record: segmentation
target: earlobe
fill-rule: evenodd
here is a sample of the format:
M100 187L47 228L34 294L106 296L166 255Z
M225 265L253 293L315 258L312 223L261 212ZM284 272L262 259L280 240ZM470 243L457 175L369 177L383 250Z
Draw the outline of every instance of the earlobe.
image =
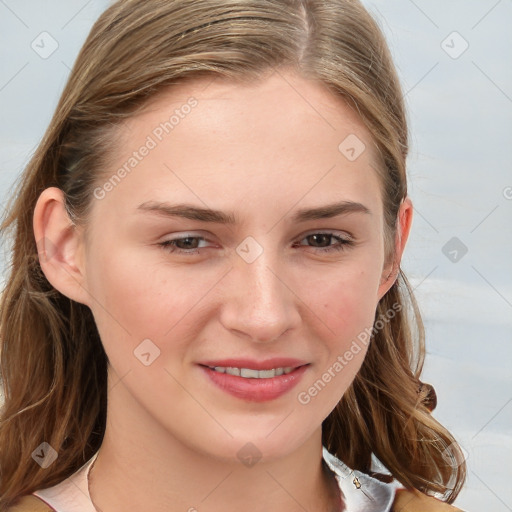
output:
M412 202L408 196L403 199L397 216L398 217L397 228L395 239L395 247L394 258L390 268L388 265L384 270L379 288L379 301L393 285L399 275L401 259L408 239L412 223L413 211L413 207Z
M65 296L77 302L88 305L88 295L84 286L85 276L83 271L82 254L81 232L69 217L65 205L63 192L59 188L51 187L44 190L39 197L34 210L33 223L33 229L36 242L41 269L52 286Z

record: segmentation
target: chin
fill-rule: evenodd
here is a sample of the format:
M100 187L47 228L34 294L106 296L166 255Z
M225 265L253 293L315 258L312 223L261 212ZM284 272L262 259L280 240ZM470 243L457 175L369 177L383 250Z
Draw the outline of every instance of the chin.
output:
M239 429L235 432L228 429L233 438L227 434L216 436L205 443L205 437L201 439L201 446L196 448L207 456L227 464L240 463L250 467L259 462L270 463L286 457L292 453L305 443L311 435L301 435L291 423L289 428L280 430L279 423L282 419L273 423L273 429L249 429Z

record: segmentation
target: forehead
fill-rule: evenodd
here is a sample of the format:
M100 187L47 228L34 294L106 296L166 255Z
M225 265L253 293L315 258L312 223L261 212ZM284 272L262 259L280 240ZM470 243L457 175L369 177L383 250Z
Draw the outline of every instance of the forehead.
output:
M358 133L369 140L370 135L358 115L341 96L335 94L322 82L301 77L292 72L274 71L271 75L252 83L236 82L220 77L204 77L186 80L165 89L148 100L142 113L131 118L127 123L128 127L150 121L166 119L165 112L188 115L189 110L185 105L194 100L198 103L201 111L189 124L197 128L201 119L219 129L226 129L243 119L246 132L256 133L255 129L259 128L269 133L283 127L289 134L289 128L293 125L295 135L309 130L312 139L321 131L336 131L338 139L342 134L341 129L349 133ZM308 120L311 130L301 122ZM236 127L239 132L242 127L239 123ZM369 147L370 152L374 152L374 147Z
M204 77L175 85L153 97L142 112L129 119L120 129L120 137L113 164L109 171L112 176L122 169L123 178L110 191L104 204L117 202L117 208L147 201L198 201L220 209L229 201L242 205L290 206L300 201L302 206L315 203L315 198L330 202L342 199L364 202L379 202L378 153L369 133L355 112L324 86L290 73L276 72L269 77L254 84L235 83L224 79Z

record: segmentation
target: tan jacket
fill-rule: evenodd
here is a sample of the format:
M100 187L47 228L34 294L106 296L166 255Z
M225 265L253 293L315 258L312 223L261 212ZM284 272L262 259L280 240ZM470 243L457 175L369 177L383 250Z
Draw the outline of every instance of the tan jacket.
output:
M392 512L463 512L459 509L454 507L432 497L427 496L418 492L414 492L402 490L398 490L396 496L393 507ZM22 497L17 504L9 508L9 512L52 512L53 510L41 500L33 495Z

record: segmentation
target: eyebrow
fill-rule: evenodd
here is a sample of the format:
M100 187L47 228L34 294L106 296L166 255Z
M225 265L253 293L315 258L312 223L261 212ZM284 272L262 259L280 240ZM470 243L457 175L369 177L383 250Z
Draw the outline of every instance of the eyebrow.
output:
M225 212L218 210L200 207L190 204L172 204L164 202L151 201L147 201L137 206L136 211L146 212L165 217L176 217L205 222L232 225L236 224L237 218L233 212ZM299 223L314 220L326 219L353 213L361 213L371 215L371 211L367 207L360 203L352 201L342 201L334 203L312 208L299 209L292 217L290 221Z

